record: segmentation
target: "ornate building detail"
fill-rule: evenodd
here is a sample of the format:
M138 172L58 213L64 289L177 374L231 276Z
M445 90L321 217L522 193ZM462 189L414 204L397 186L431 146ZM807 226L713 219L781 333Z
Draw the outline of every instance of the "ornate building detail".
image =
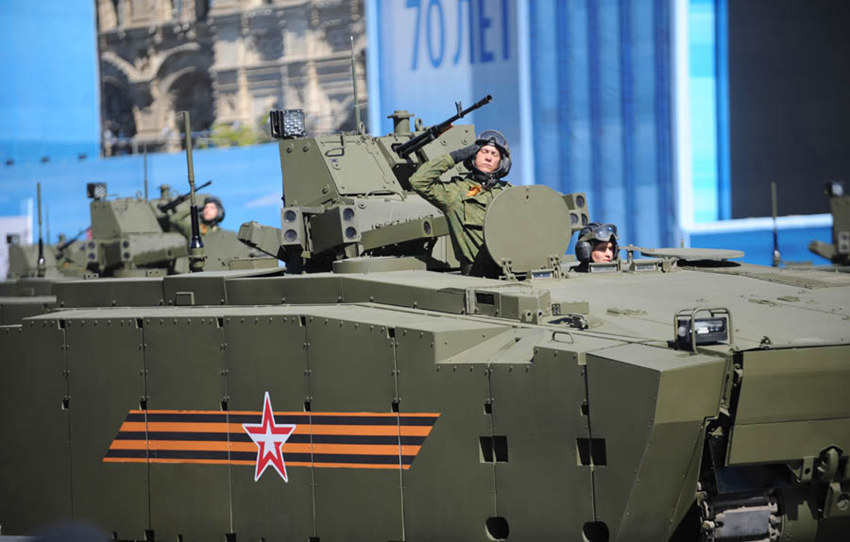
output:
M226 144L215 139L215 127L224 125L267 131L267 113L272 108L305 110L310 134L354 129L353 92L350 70L350 36L354 38L360 104L366 104L365 48L366 42L362 0L97 0L101 88L102 138L104 155L141 151L143 144L150 150L174 151L182 146L177 111L190 110L193 129L200 144Z

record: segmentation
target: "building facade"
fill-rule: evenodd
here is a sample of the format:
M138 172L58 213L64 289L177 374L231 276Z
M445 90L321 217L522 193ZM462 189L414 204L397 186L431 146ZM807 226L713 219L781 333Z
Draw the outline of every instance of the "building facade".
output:
M310 134L355 128L351 56L354 49L359 104L366 104L365 51L366 40L362 1L341 0L97 0L101 90L102 138L104 155L137 152L142 148L169 151L179 149L182 142L178 111L187 110L191 115L192 129L201 144L224 145L225 141L217 140L215 127L255 132L255 141L263 141L269 109L304 109Z

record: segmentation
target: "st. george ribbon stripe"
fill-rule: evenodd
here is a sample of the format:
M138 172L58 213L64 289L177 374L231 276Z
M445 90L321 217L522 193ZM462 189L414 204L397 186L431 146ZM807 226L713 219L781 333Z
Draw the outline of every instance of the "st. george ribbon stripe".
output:
M397 414L393 413L316 413L287 412L273 415L276 424L290 423L297 426L282 449L286 462L295 466L367 468L409 468L440 415L436 413ZM253 442L241 424L259 424L263 418L259 412L182 411L130 410L102 461L112 463L127 462L233 464L254 464L257 459L257 451L246 451L245 444ZM305 453L305 443L312 452Z
M160 459L212 460L251 462L256 461L256 453L250 452L231 452L228 457L228 452L204 451L158 450L110 450L105 457L110 458L149 458L153 460ZM377 455L367 456L351 454L320 454L286 453L286 463L314 463L320 466L324 463L344 463L370 465L399 465L399 455ZM401 455L401 461L402 465L411 465L415 456L407 455Z
M351 444L374 445L394 445L400 443L404 445L421 445L426 437L414 436L394 436L352 435L292 434L286 442L293 443L307 443L312 442L316 444ZM217 441L244 442L251 442L250 438L246 433L241 434L231 432L227 438L228 433L176 432L151 431L147 433L147 439L153 441L161 440L166 441L170 440L177 441L204 441L213 442ZM145 440L146 436L145 432L131 431L121 431L114 440Z

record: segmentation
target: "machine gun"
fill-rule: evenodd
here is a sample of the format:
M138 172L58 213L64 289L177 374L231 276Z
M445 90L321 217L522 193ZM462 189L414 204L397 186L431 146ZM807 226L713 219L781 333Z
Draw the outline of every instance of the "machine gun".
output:
M56 251L59 255L62 253L90 229L90 226L86 226L73 236L62 243L56 247Z
M179 205L191 197L192 193L191 191L178 196L166 203L158 204L157 207L161 212L166 213L171 211ZM205 188L213 182L209 181L197 187L195 190L199 190Z
M461 102L455 102L457 113L453 116L440 123L427 128L425 131L406 142L402 144L394 145L393 148L401 158L405 158L425 145L438 138L440 135L451 127L452 123L473 111L482 107L492 101L492 95L487 95L467 109L462 109Z

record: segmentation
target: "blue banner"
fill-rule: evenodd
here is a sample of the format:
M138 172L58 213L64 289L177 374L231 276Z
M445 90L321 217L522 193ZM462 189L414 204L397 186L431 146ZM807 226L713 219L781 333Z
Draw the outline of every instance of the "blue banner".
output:
M522 179L525 146L521 136L518 12L516 0L375 0L374 11L366 15L375 19L369 37L373 63L370 67L370 89L371 131L377 135L392 132L392 123L385 117L395 110L407 110L420 118L425 126L434 125L455 113L454 102L460 101L465 107L489 94L493 96L493 103L462 119L459 123L474 123L478 132L487 129L496 129L505 134L511 147L514 166L508 180L515 184L528 184L534 179Z

